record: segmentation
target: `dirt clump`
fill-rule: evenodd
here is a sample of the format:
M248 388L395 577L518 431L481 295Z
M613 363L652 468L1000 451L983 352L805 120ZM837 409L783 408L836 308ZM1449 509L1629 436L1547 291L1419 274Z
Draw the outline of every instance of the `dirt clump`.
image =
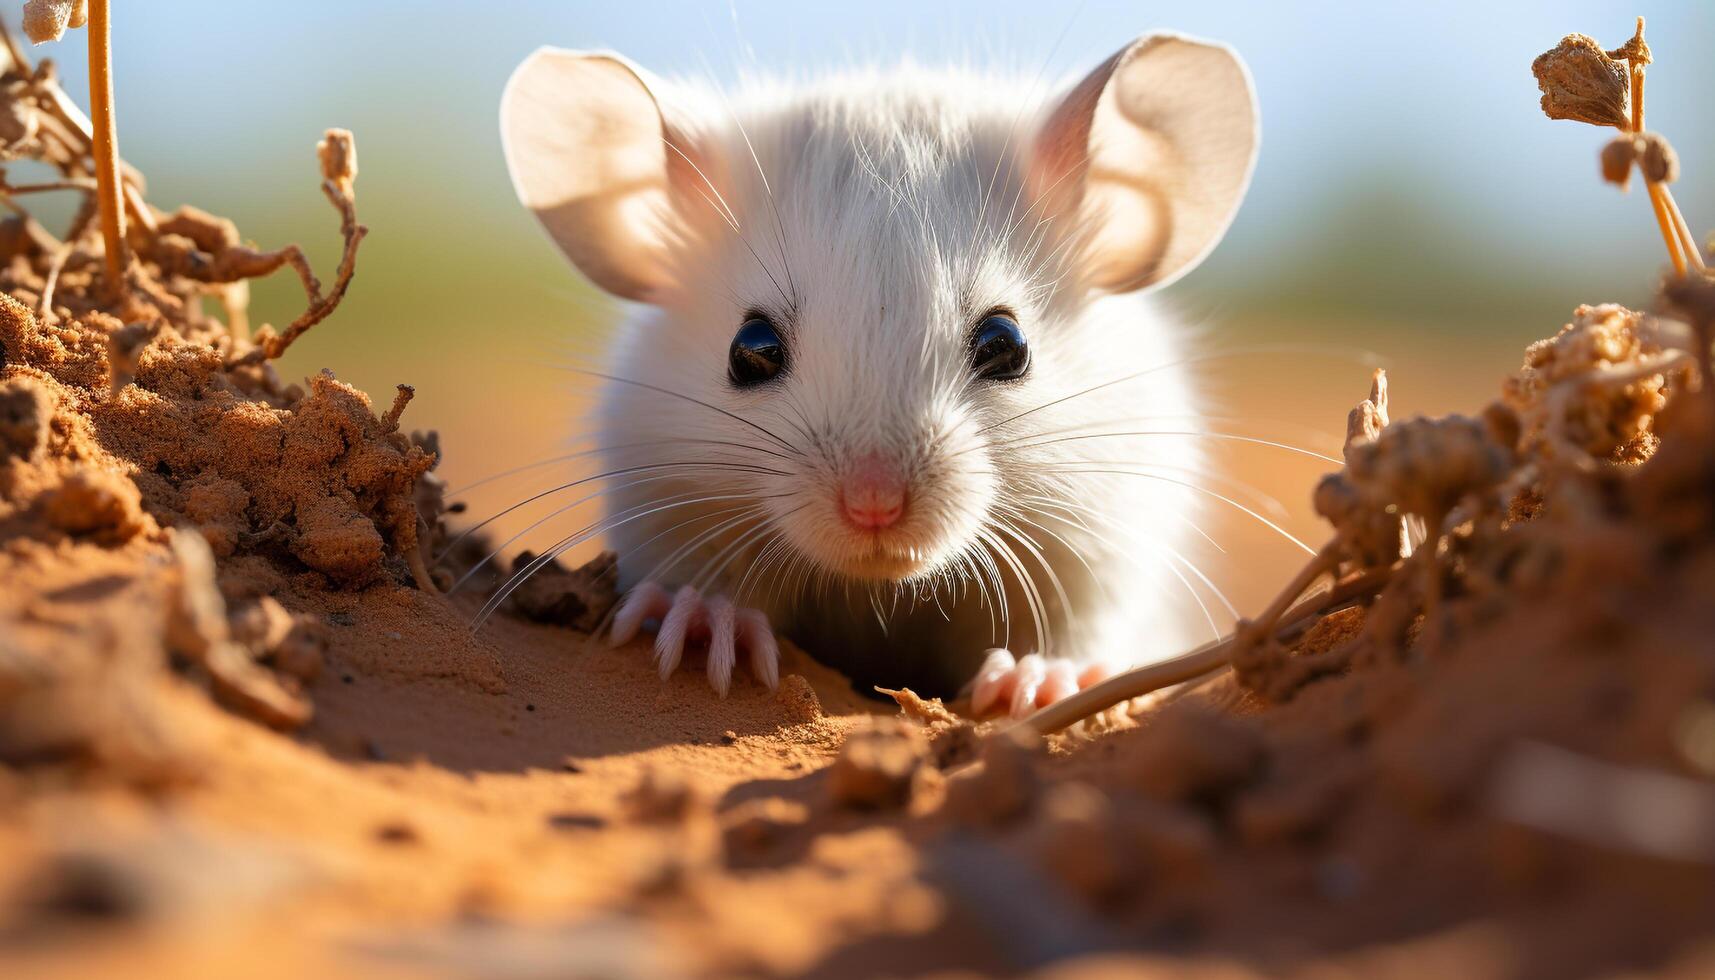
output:
M1673 277L1653 313L1593 305L1529 351L1489 407L1439 419L1396 419L1382 374L1347 418L1346 463L1313 491L1331 538L1278 600L1240 631L1233 668L1047 739L899 690L876 702L784 641L778 692L743 678L721 699L692 671L661 679L643 642L616 650L586 641L613 606L615 557L574 570L526 556L502 567L541 571L480 611L489 545L450 528L436 435L400 430L413 393L402 385L385 408L327 373L288 384L271 359L333 311L356 269L355 154L349 135L333 131L318 149L323 194L337 211L345 251L326 289L296 248L256 251L224 218L148 206L140 176L122 166L128 264L113 278L91 204L57 235L18 208L0 223L0 974L58 960L91 972L321 975L864 976L876 975L1577 976L1619 971L1707 976L1715 941L1715 549L1715 288L1705 276ZM53 169L67 194L92 195L91 141L51 77L0 43L0 147ZM1610 66L1646 60L1641 40L1616 54L1573 40L1546 67L1556 112L1613 123L1627 108ZM305 284L306 311L283 329L248 325L246 278L288 268ZM1305 620L1281 622L1302 594L1329 580L1341 600ZM478 596L441 594L468 572Z
M830 800L836 805L859 809L898 809L909 803L918 772L928 753L927 741L917 726L898 719L878 719L849 734L827 775L827 787Z
M512 610L533 621L562 626L586 633L594 632L617 603L618 564L615 552L604 552L576 570L568 570L557 560L538 562L534 553L525 550L514 559L511 574L516 575L530 569L530 574L510 593L509 602Z
M364 228L356 222L351 134L331 130L321 146L323 191L339 213L346 250L332 289L324 290L295 246L267 254L245 247L232 223L190 208L164 213L145 202L141 176L123 167L123 192L130 218L122 283L107 278L103 239L94 222L94 139L49 70L33 70L7 49L0 102L31 136L9 152L55 171L61 181L41 187L83 194L83 205L61 237L15 206L0 242L0 525L8 545L0 553L0 577L9 583L0 618L9 656L0 674L28 673L32 690L51 676L69 684L96 683L122 658L136 676L170 683L169 666L208 685L220 701L279 729L299 728L314 714L302 687L317 675L327 644L326 623L287 608L299 590L356 590L383 584L423 586L419 527L438 527L440 514L420 512L413 497L437 457L397 432L397 417L377 418L367 396L323 372L303 386L283 382L269 363L294 337L333 311L351 279ZM299 272L311 309L284 332L248 329L244 282L288 266ZM83 592L93 572L130 601L89 606ZM61 653L78 634L94 639L104 665ZM104 716L116 726L136 724L136 709ZM203 310L205 299L225 308L225 321ZM104 698L86 692L68 696L104 704Z
M814 690L802 676L786 675L781 678L775 701L784 706L787 718L794 723L808 724L820 720L824 715L824 711Z

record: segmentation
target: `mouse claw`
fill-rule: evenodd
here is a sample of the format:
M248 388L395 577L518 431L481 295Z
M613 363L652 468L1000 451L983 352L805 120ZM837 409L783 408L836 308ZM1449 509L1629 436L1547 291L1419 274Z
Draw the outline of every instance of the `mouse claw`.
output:
M684 586L672 594L655 582L646 581L633 588L619 605L609 639L612 646L620 646L636 637L650 619L659 622L652 650L653 662L664 681L679 667L689 646L707 641L708 656L706 670L710 686L723 698L729 693L740 650L748 654L748 663L754 676L772 691L779 683L779 646L766 614L759 610L735 607L725 596L704 596L693 586Z
M617 647L625 644L636 636L647 619L661 619L671 607L671 595L656 583L647 581L631 589L620 604L615 614L609 639L610 646Z
M777 641L766 614L757 609L740 609L736 617L739 634L750 653L750 662L753 675L770 690L778 689L779 682L779 650Z
M710 684L722 699L727 696L736 659L736 647L738 635L735 610L732 604L724 598L716 597L706 601L704 606L710 637L706 670Z
M1009 714L1014 718L1024 718L1036 709L1039 692L1048 674L1047 660L1040 654L1031 654L1019 659L1015 672L1015 681L1009 705Z
M663 680L669 677L677 667L682 657L686 643L694 627L701 626L706 618L701 598L696 589L690 586L684 586L673 597L671 607L661 621L654 645L655 662Z
M973 681L971 704L972 713L978 716L984 715L1004 697L1009 699L1015 676L1016 661L1011 652L1003 648L992 648L988 652Z

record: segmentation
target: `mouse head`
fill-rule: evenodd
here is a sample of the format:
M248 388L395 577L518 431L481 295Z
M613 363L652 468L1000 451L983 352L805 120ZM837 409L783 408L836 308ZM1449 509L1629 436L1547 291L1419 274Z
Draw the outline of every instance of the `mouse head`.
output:
M502 101L502 139L516 191L572 262L605 292L655 308L634 320L605 422L613 444L679 439L693 451L753 465L697 479L755 497L771 530L816 568L850 578L896 581L930 576L987 544L1009 508L1018 508L1062 450L1027 444L1030 432L1089 418L1091 403L1073 394L1127 372L1150 338L1090 315L1104 297L1165 284L1196 265L1225 231L1248 184L1258 139L1250 77L1227 47L1159 33L1132 42L1055 98L1002 79L916 69L850 74L796 87L754 84L729 100L698 86L662 83L617 55L539 49L514 73Z

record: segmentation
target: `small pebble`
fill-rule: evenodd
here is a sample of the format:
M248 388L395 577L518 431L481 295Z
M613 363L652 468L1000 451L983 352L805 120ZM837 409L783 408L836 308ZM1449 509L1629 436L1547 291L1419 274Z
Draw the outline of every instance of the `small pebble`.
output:
M375 836L378 841L390 844L407 844L418 843L421 839L419 832L411 825L402 821L383 823L375 829Z
M550 827L557 830L600 830L607 826L607 820L599 816L585 813L567 812L547 814L546 821Z
M927 743L919 727L894 719L871 719L848 736L838 757L828 771L828 793L835 804L860 809L891 809L903 806L910 801L914 775L927 756Z

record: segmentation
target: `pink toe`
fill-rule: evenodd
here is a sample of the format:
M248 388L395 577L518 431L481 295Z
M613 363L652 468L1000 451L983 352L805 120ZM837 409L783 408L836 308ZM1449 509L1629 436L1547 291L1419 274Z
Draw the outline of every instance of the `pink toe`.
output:
M1073 666L1069 661L1055 660L1048 664L1043 682L1038 690L1036 701L1038 707L1046 706L1078 692L1078 680Z
M1015 673L1017 680L1010 700L1009 711L1014 718L1021 718L1033 712L1036 706L1037 695L1047 674L1047 663L1040 654L1031 654L1019 660Z
M1016 662L1009 650L995 647L989 651L973 680L971 700L971 711L979 717L1004 698L1010 697Z
M1087 665L1078 675L1078 684L1080 689L1089 687L1102 682L1112 676L1114 672L1111 666L1103 662L1097 662Z

